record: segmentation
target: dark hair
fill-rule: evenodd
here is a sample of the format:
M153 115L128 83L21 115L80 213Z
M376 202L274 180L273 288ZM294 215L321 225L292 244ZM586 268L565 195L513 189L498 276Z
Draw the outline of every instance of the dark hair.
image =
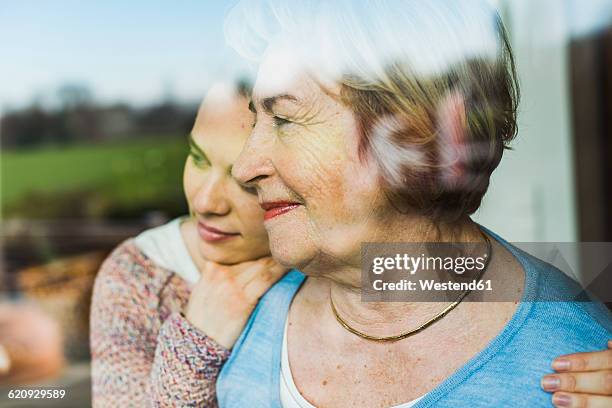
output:
M235 85L238 94L246 98L251 98L252 91L253 85L252 87L252 82L247 78L244 78L244 77L237 80Z

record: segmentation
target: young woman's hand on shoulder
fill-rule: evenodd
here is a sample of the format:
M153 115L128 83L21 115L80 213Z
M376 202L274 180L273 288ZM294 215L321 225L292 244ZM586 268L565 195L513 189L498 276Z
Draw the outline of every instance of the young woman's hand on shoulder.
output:
M249 261L229 266L208 261L201 271L201 278L193 289L184 315L192 324L223 346L229 349L233 347L257 303L264 293L286 273L288 269L280 265L270 257L265 257L253 261Z

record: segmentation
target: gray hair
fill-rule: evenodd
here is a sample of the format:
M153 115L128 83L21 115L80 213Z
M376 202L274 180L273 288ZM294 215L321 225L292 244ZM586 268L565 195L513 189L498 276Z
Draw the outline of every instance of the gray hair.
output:
M505 29L495 8L486 0L435 0L321 1L243 0L230 11L225 24L226 41L243 56L260 62L270 50L280 49L288 62L326 82L333 81L342 85L341 98L355 113L361 129L360 154L364 157L373 157L381 170L383 185L397 208L407 208L437 219L456 220L472 213L478 208L489 184L490 176L501 160L503 150L515 136L519 94L513 57ZM442 115L449 112L461 112L461 130ZM458 109L443 108L450 103Z

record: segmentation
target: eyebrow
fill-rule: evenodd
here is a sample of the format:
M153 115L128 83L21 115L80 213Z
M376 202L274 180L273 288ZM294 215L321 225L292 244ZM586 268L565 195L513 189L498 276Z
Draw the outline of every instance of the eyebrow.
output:
M290 101L295 103L299 103L299 99L291 94L285 94L273 95L275 96L266 97L262 99L261 104L266 113L271 113L275 104L281 100L285 100ZM249 110L254 113L258 113L257 112L252 99L249 103Z

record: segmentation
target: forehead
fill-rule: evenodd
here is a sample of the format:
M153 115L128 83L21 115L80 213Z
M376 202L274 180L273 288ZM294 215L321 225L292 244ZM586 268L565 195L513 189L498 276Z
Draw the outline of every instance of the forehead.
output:
M254 115L248 110L248 100L244 97L234 94L227 95L210 93L204 100L199 109L192 132L192 136L195 142L202 148L212 161L216 159L231 162L237 157L250 133Z
M305 104L312 103L327 95L339 94L340 90L339 82L320 72L315 71L304 64L300 63L300 59L293 53L282 47L270 47L260 64L253 92L253 101L257 103L281 95L289 95L293 98L283 98L297 104Z

